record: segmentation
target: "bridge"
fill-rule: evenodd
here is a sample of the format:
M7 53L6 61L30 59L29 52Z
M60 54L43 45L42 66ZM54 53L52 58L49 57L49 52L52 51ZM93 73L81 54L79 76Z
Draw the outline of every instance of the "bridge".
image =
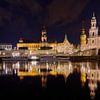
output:
M0 58L17 58L15 59L20 58L26 58L24 57L29 58L30 58L34 56L38 57L44 60L46 59L51 60L49 59L54 60L56 59L61 60L67 60L71 58L71 60L76 59L76 58L79 59L84 59L84 60L89 58L90 59L100 59L99 57L100 53L100 50L97 48L90 48L92 49L86 48L88 49L82 49L84 50L78 49L74 49L73 52L72 52L69 54L65 53L61 53L57 52L54 50L48 50L44 51L46 50L42 51L44 50L40 51L42 50L37 51L25 50L1 50L0 53Z

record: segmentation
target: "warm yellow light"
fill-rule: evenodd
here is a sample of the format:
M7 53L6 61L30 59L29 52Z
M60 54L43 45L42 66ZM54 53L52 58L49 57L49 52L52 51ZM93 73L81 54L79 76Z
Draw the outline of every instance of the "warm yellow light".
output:
M25 78L22 76L20 76L20 80L23 80Z

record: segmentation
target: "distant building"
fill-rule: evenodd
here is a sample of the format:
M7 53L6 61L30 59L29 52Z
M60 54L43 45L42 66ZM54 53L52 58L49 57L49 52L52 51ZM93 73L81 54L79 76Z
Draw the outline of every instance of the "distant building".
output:
M44 46L45 48L45 46L49 47L53 47L52 48L51 52L53 50L60 53L68 53L68 54L72 52L73 46L68 40L66 35L65 34L65 38L63 42L59 43L55 42L57 41L53 42L48 42L47 38L47 34L46 29L43 29L41 33L41 41L39 42L35 42L31 41L30 43L30 41L26 41L22 39L21 38L17 44L17 49L20 50L18 49L23 49L32 50L33 52L36 51L40 50L40 48Z
M53 50L56 44L55 42L48 43L47 41L47 37L46 34L47 34L45 29L43 29L41 33L41 41L28 41L21 38L17 44L17 49L26 49L30 50L35 51L39 49L40 49L41 46L45 45L45 46L49 45L49 46L53 47Z
M82 29L82 33L80 39L81 37L81 42L80 40L81 43L80 48L81 46L81 51L92 49L99 49L100 47L100 36L98 35L98 31L97 22L94 12L91 20L91 26L89 30L89 36L90 37L86 38L85 29ZM98 55L98 52L97 53Z
M12 44L8 43L0 43L0 50L12 50Z
M58 43L56 49L57 47L57 52L61 53L70 54L72 53L74 48L73 44L70 43L67 38L67 35L65 33L65 38L63 42L62 43Z
M82 24L82 33L80 37L80 42L82 51L84 48L86 48L86 41L87 43L86 38L86 34L84 26Z

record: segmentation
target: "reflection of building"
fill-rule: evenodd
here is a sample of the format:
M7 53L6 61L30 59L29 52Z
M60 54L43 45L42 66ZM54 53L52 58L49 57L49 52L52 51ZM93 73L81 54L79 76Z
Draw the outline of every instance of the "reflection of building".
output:
M97 82L100 81L100 70L96 69L90 69L87 74L88 84L88 85L90 89L90 96L94 98L95 96L95 92L97 88Z

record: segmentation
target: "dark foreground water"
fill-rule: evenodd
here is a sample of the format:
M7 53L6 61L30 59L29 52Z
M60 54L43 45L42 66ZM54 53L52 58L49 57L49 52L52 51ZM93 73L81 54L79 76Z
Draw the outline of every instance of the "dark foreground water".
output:
M99 68L99 64L97 63L88 62L82 63L72 63L67 62L53 63L54 64L48 63L36 63L31 65L32 68L36 68L39 73L39 76L38 74L34 76L27 74L29 75L23 76L18 76L18 74L16 70L14 69L19 70L20 68L22 72L24 68L24 73L27 69L27 72L30 72L30 69L32 72L32 70L29 66L30 66L29 63L31 62L19 62L19 64L15 62L3 62L1 63L0 82L0 97L5 98L13 98L13 99L22 97L23 98L28 97L36 100L42 98L40 99L45 99L58 100L56 99L63 100L89 100L93 99L96 100L100 100L100 85L98 80L92 80L92 81L87 78L87 74L85 74L86 76L85 75L86 81L84 78L84 72L86 72L86 68L88 68L87 72L88 71L92 70L90 69L96 70L98 66L98 70ZM55 70L53 69L52 69L55 65L56 74L50 74L50 72L48 70L49 67L51 70ZM91 90L92 91L90 88L91 86L93 87L92 89L94 89L95 95L90 95ZM97 88L94 88L93 85L89 86L90 81L96 85L97 85ZM16 69L16 66L18 66L18 69ZM42 68L42 70L38 69L41 68ZM26 67L26 69L25 70L25 65ZM83 74L83 78L82 77ZM83 81L81 80L83 79ZM34 71L33 72L34 74ZM41 72L42 71L44 72Z
M40 99L38 98L45 99L43 98L47 99L46 98L52 99L51 100L55 98L55 99L68 100L88 100L90 97L89 93L89 89L88 89L87 85L83 88L82 89L81 83L79 79L79 75L75 73L74 74L69 76L65 84L65 80L63 76L58 76L56 77L52 76L48 76L47 79L47 86L43 87L41 85L41 77L37 76L38 77L25 77L22 81L21 79L21 82L19 78L15 76L11 77L12 76L8 77L10 76L4 77L0 77L0 96L7 97L30 97Z

